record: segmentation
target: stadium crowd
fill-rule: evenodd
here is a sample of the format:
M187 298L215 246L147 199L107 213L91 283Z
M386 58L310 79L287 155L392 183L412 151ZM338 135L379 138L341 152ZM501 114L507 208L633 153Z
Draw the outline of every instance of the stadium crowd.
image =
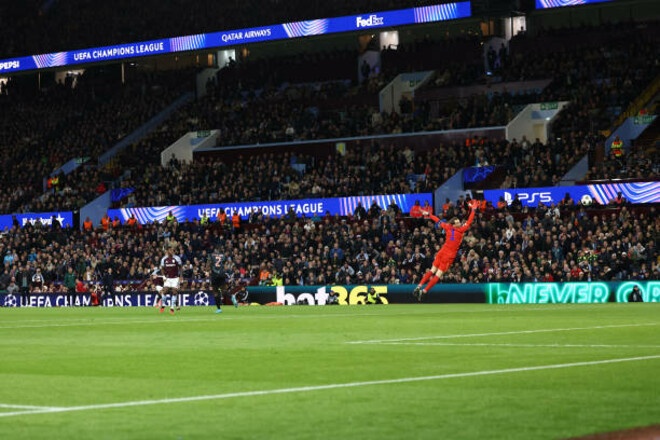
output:
M642 151L634 151L621 157L617 157L612 154L608 155L603 161L594 165L588 172L584 180L600 180L623 179L652 180L656 180L660 178L660 157L658 151L652 151L649 153Z
M377 90L355 83L355 53L348 50L229 63L208 86L208 95L181 108L154 133L126 150L140 155L122 155L106 168L98 170L95 161L99 154L173 100L192 72L184 70L142 77L119 88L102 76L94 79L92 70L78 80L75 88L55 84L39 94L32 104L7 86L3 97L3 143L5 155L0 196L0 212L48 211L78 208L96 197L98 190L121 184L113 181L124 175L160 174L156 169L147 170L150 162L156 162L161 151L188 131L219 128L218 146L412 132L507 124L523 104L531 101L572 100L553 123L551 140L543 146L524 141L506 147L494 139L486 141L478 160L450 160L442 170L487 163L507 166L508 177L502 185L514 187L555 184L578 159L600 147L600 140L588 134L607 127L613 116L629 102L658 71L657 46L648 31L625 24L619 29L632 40L613 40L607 50L595 47L599 39L577 39L581 42L569 47L538 44L546 37L516 36L509 50L501 50L498 74L502 80L524 80L552 76L553 82L539 95L500 93L478 94L437 104L430 102L403 103L403 113L379 113L375 101ZM402 70L434 67L441 59L453 57L454 44L463 48L464 66L477 66L479 39L474 36L459 36L437 41L425 40L383 50L383 72L372 75L380 85ZM60 181L51 191L43 192L43 180L58 166L74 157L91 157L91 161ZM438 72L432 87L464 86L481 78L450 65ZM574 36L594 32L603 34L603 28L574 30ZM415 163L414 174L426 174L426 164ZM430 51L449 56L419 56ZM593 163L594 171L609 168ZM423 59L424 66L409 63ZM250 198L239 191L237 199ZM508 149L512 156L498 154Z
M185 289L207 288L208 254L221 251L233 262L236 277L261 285L376 284L416 284L445 240L429 221L419 218L403 217L395 204L383 210L375 206L356 209L355 215L343 218L326 215L299 219L292 213L276 218L253 214L248 221L237 224L216 219L176 221L165 221L159 224L108 227L86 231L36 225L4 232L0 237L0 252L5 267L0 277L0 290L12 284L38 291L63 291L62 282L69 268L83 284L101 280L111 267L115 281L134 281L130 284L117 284L117 289L143 290L152 288L150 280L167 243L176 243L184 265ZM459 257L442 281L447 282L618 280L660 279L660 263L656 243L660 222L655 207L644 210L632 209L625 205L605 210L587 212L584 207L567 201L560 206L517 209L487 207L480 212L465 238ZM456 215L463 220L467 217L466 202L462 200L445 207L445 219Z
M428 151L415 151L408 147L398 148L388 144L375 142L347 148L345 155L334 152L326 157L285 152L260 154L247 152L235 161L227 162L220 158L199 158L189 164L171 160L166 168L158 162L144 158L137 163L131 162L140 150L147 158L151 148L155 158L161 146L153 136L135 148L135 155L129 151L124 156L127 166L130 162L133 170L121 182L122 187L136 189L116 206L156 206L334 197L360 195L432 192L462 168L503 164L504 180L494 180L492 184L504 188L535 187L556 185L575 161L575 157L581 157L601 141L601 136L588 136L570 145L553 141L544 145L538 139L532 143L524 137L520 142L479 138L468 139L469 149L462 143L440 144Z
M79 77L69 76L65 81L46 84L38 91L17 81L10 81L0 96L0 149L3 157L0 166L0 212L5 213L61 210L65 207L78 208L88 202L93 193L88 190L93 176L81 179L66 178L61 174L59 182L48 191L44 192L44 181L60 166L74 158L81 158L95 160L110 147L172 102L182 91L182 79L190 75L190 71L177 71L148 74L135 72L131 80L124 85L119 84L119 75L100 69L89 69ZM51 196L55 191L61 194Z

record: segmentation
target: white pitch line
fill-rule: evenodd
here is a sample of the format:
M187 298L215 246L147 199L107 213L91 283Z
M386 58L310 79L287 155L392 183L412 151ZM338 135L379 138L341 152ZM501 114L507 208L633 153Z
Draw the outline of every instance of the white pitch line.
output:
M46 414L130 407L188 402L214 400L244 397L297 393L336 389L392 384L481 376L532 371L546 370L629 362L660 359L660 355L652 355L650 356L612 359L548 365L468 372L416 377L369 381L332 384L324 385L277 389L250 391L221 394L173 398L100 404L27 411L21 411L5 413L0 413L0 418L36 414Z
M630 327L652 326L659 325L656 323L643 323L639 324L634 324L612 325L587 327L565 328L545 329L527 330L500 332L468 334L444 335L430 336L424 337L378 340L348 341L347 344L380 344L390 342L415 341L439 339L446 339L472 337L521 334L570 331L600 329Z
M19 409L45 410L60 409L60 407L38 406L24 405L8 404L4 404L0 403L0 408Z
M560 311L566 311L570 304L559 307L543 307L525 308L512 306L505 308L492 308L477 310L454 310L438 309L433 311L413 312L408 311L404 313L387 314L373 313L346 313L324 314L298 314L276 315L247 315L227 317L204 318L200 319L192 318L173 318L177 321L209 321L242 319L265 319L298 318L323 318L339 316L339 317L362 316L376 316L381 318L422 315L476 314L481 313L535 312ZM41 320L22 320L24 319L9 321L19 324L28 323L56 323L52 325L28 326L21 325L19 326L0 326L0 329L45 328L67 326L86 326L100 324L137 323L151 323L154 321L138 320L129 320L118 318L107 320L90 321L89 318L68 319L64 324L61 319ZM580 305L586 307L589 305Z
M0 329L25 329L40 328L90 326L103 325L142 324L174 323L179 322L219 322L228 320L271 319L310 318L328 318L337 316L341 317L354 316L384 316L377 314L360 314L351 313L347 314L317 315L292 315L294 314L275 316L271 315L255 316L256 315L249 316L245 315L241 316L221 317L189 318L184 318L176 317L172 318L168 316L160 318L156 317L151 320L137 320L123 319L83 321L44 325L27 325L5 326L0 326Z
M126 324L158 324L165 323L186 322L209 321L217 321L211 318L172 318L166 317L163 319L155 318L151 320L125 320L103 321L89 321L85 322L69 323L46 325L11 326L2 326L0 329L24 329L47 328L62 327L95 326Z
M533 348L540 347L563 348L660 348L660 345L617 345L595 344L527 344L505 343L458 343L426 342L414 342L385 342L380 345L399 345L422 346L476 346L481 347L485 346L496 347L528 347Z

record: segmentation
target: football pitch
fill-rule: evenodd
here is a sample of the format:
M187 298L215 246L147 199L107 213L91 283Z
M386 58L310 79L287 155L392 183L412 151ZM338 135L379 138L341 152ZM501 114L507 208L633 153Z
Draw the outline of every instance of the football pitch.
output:
M660 305L651 304L551 305L405 305L334 307L227 307L220 316L207 307L187 307L175 316L159 315L154 308L81 309L0 309L0 439L288 439L292 438L421 439L557 439L660 423Z

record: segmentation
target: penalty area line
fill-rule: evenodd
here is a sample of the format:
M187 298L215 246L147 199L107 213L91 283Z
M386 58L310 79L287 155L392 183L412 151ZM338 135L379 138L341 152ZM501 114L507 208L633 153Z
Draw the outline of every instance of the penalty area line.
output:
M437 375L345 383L277 389L250 391L221 394L161 399L100 404L27 411L20 411L4 413L0 413L0 418L26 415L47 414L132 407L154 405L228 399L234 398L310 392L326 390L405 383L492 375L523 372L559 369L650 360L660 359L660 354L649 356L611 359L525 367L457 373L453 373Z
M15 409L20 409L41 410L48 410L61 409L61 407L40 406L24 405L12 404L8 404L0 403L0 408Z
M548 347L549 348L660 348L660 345L627 345L605 344L536 344L514 343L472 343L428 342L417 342L411 341L407 342L403 341L401 342L384 342L379 345L429 346L445 346L474 347L505 347L528 348Z

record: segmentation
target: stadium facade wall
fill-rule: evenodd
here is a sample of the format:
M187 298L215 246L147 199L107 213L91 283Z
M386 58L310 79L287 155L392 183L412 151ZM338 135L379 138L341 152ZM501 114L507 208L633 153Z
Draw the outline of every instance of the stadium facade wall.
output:
M615 139L617 135L623 143L626 150L631 146L631 142L636 139L650 126L657 116L653 115L650 115L644 118L634 117L628 117L611 135L605 142L605 154L609 154L612 143Z
M101 225L101 219L106 213L111 204L111 191L107 191L80 209L80 221L78 226L82 229L84 222L88 216L93 223L93 225Z

